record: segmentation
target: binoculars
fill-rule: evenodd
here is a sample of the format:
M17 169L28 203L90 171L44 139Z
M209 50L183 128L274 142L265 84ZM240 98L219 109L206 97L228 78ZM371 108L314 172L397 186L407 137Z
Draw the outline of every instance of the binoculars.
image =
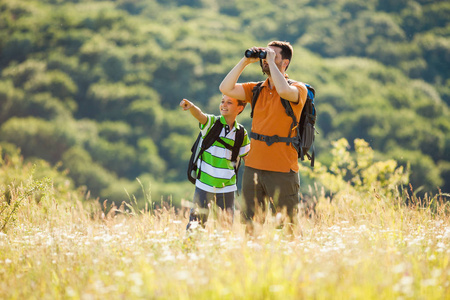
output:
M265 59L267 54L266 51L262 51L258 50L255 51L250 49L247 49L245 52L245 57L250 58L256 58Z

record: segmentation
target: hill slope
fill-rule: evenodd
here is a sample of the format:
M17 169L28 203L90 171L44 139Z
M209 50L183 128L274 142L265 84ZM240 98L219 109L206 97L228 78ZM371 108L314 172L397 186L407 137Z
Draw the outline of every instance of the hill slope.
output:
M396 1L372 0L363 2L352 0L328 1L279 1L276 6L268 1L138 1L81 1L7 1L0 3L0 145L9 152L18 147L26 158L38 157L69 171L69 175L77 186L86 185L93 195L120 202L128 199L126 192L138 194L141 188L135 178L151 186L153 198L172 195L175 202L190 196L192 187L186 182L185 171L191 143L196 135L197 125L194 120L176 107L182 98L190 98L207 112L218 114L219 83L240 58L245 49L254 45L264 45L272 39L288 40L294 45L295 53L289 71L291 78L311 83L317 89L318 127L320 134L317 140L318 160L326 165L331 163L331 142L344 136L350 141L363 137L375 150L379 159L392 158L404 165L411 164L411 184L416 188L423 187L423 191L450 190L450 122L448 107L450 101L449 74L450 51L448 18L450 6L446 1ZM240 80L261 80L262 74L256 65L245 71ZM247 112L238 119L249 129L251 122Z

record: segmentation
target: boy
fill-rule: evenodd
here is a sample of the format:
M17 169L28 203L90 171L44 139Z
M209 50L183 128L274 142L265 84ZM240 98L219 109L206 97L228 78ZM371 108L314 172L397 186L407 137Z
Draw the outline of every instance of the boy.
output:
M196 181L196 185L193 202L197 205L197 209L192 208L190 212L189 222L186 229L189 229L193 221L198 221L204 228L208 215L208 202L214 203L232 217L234 213L234 193L237 189L236 182L236 175L231 160L231 150L226 149L221 143L215 141L213 145L206 150L199 159L200 163L201 176ZM200 109L187 99L183 99L180 104L184 111L189 110L194 117L199 121L202 137L206 135L219 118L223 126L219 137L232 146L234 145L236 132L240 125L236 121L236 117L244 110L246 103L224 95L219 106L221 116L208 115L203 113ZM244 157L249 152L250 146L250 141L244 128L244 139L239 151L239 157Z

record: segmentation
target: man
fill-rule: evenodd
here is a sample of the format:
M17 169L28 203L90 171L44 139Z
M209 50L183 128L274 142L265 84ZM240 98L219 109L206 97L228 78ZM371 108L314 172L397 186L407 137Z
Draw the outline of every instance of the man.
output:
M286 71L292 58L293 48L288 42L272 41L265 47L254 47L249 50L253 52L266 52L265 58L243 57L233 69L229 72L220 85L220 89L222 93L231 97L251 103L254 89L258 82L236 83L245 68L252 63L260 62L263 72L267 77L262 86L257 103L253 109L253 117L251 133L251 144L250 151L246 158L242 184L243 194L246 206L244 213L247 223L247 230L251 232L253 228L252 222L257 208L265 210L268 202L273 209L280 211L286 210L289 224L294 223L293 214L294 210L299 200L299 192L300 182L298 172L299 168L297 151L289 141L289 137L296 136L296 128L291 128L292 118L288 116L281 102L281 98L289 101L298 121L307 97L307 89L305 85L299 82L288 83L288 77ZM275 136L282 137L278 141Z

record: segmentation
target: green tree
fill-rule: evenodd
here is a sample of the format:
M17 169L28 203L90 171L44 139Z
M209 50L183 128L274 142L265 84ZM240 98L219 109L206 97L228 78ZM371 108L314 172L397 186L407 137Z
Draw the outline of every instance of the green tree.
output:
M77 137L73 126L67 126L71 123L51 122L31 117L23 118L14 118L10 119L0 127L0 140L14 144L18 146L26 157L36 157L44 159L52 163L57 163L61 158L64 152L73 146L77 144Z
M63 164L62 167L68 171L68 175L72 178L77 186L85 186L92 194L97 196L101 195L103 190L116 183L117 178L106 169L102 168L99 164L92 160L88 152L81 148L77 147L72 147L63 154L62 159Z
M314 180L326 189L329 194L336 195L342 193L346 193L349 189L353 191L352 193L359 193L361 197L374 192L381 194L385 199L392 200L398 195L398 188L407 185L409 181L409 171L392 159L384 161L375 159L375 153L366 141L359 139L354 140L355 149L354 153L349 151L349 144L347 140L343 138L332 143L333 147L331 151L332 157L332 163L328 168L320 163L313 169L301 165L301 173L306 175Z
M332 142L344 137L355 147L353 140L364 138L373 147L377 157L391 158L397 153L402 166L411 165L411 184L433 190L449 181L447 167L450 145L448 133L450 129L448 105L450 101L448 61L448 1L404 0L395 2L372 0L364 2L354 0L280 1L274 3L267 1L141 1L137 0L103 1L54 1L19 0L1 2L0 8L0 142L9 148L20 147L25 158L40 157L56 164L68 150L75 148L86 152L85 162L96 162L91 174L96 174L96 196L112 197L115 192L123 194L120 188L106 184L101 173L108 172L114 176L106 181L136 189L135 175L155 182L156 197L167 196L167 191L185 179L183 168L198 127L197 123L178 108L181 98L191 99L209 113L215 113L220 96L218 86L225 75L241 57L247 47L266 44L271 40L286 40L294 44L295 54L288 71L291 78L312 84L316 88L318 116L317 126L320 132L316 139L317 161L329 167L332 163ZM258 81L264 78L258 65L254 64L245 70L239 81ZM251 120L246 112L239 118L250 130ZM89 179L77 180L81 184L90 184ZM402 152L409 154L400 160Z

